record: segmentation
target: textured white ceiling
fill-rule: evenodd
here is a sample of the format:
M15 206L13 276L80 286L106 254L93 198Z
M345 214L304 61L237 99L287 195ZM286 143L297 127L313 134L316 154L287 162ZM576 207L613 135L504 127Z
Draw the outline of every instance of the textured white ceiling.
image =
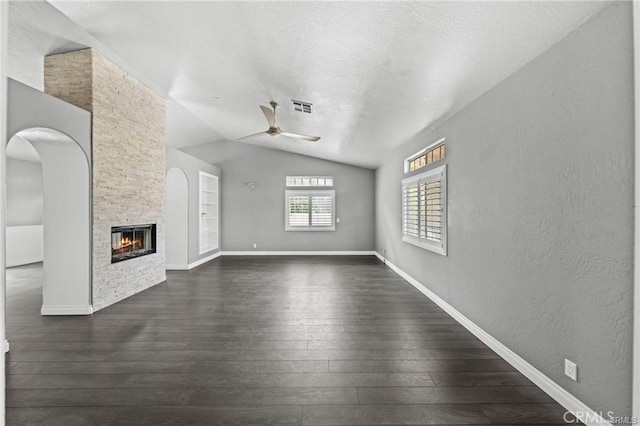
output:
M55 1L50 3L86 31L80 41L75 33L64 36L68 41L97 47L128 71L180 106L169 109L170 144L177 147L198 144L208 140L233 139L267 129L266 121L258 107L272 100L279 102L278 121L283 130L323 136L317 143L267 137L250 141L255 144L368 167L378 166L387 153L430 124L460 109L558 41L604 7L603 2L507 2L145 2ZM290 99L313 102L313 115L293 112ZM179 135L194 126L194 115L204 123L193 135Z

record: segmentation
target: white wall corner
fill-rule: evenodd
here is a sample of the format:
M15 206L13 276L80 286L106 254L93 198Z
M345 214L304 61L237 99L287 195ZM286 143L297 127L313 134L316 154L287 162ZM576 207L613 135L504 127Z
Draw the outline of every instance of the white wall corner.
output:
M190 269L189 264L166 264L165 267L166 270L178 270L176 271L184 270L188 270Z
M93 314L93 307L90 305L50 305L46 306L44 304L41 308L41 315L47 316L62 315L89 315Z
M201 265L214 259L221 256L223 254L220 250L218 252L194 262L188 264L186 270L189 270ZM168 266L167 269L169 269Z
M480 340L561 405L573 414L579 413L587 421L586 426L613 426L603 418L600 414L594 411L552 380L477 325L441 298L411 276L376 252L378 258L400 276L435 303Z
M633 356L632 401L632 414L636 419L640 419L640 208L639 204L640 198L640 174L638 170L640 163L640 5L637 0L633 4L633 29L634 51L634 118L635 128L634 145L635 149L634 180L635 191L634 202L634 285L633 322Z

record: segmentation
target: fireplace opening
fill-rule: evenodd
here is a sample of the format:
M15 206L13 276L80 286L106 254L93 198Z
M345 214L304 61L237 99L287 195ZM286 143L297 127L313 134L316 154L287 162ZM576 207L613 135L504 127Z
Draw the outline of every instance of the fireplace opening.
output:
M111 263L114 263L146 255L156 253L156 224L149 224L147 225L119 226L111 228Z

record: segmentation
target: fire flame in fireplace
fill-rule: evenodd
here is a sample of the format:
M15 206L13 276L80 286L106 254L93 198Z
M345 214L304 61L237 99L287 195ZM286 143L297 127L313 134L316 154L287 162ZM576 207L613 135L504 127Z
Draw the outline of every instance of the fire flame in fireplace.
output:
M142 247L142 241L137 239L132 239L128 237L122 237L117 247L113 248L114 253L123 253L129 251L138 249Z
M141 246L142 244L140 240L133 240L128 237L124 237L126 238L122 238L120 244L120 248L131 246Z

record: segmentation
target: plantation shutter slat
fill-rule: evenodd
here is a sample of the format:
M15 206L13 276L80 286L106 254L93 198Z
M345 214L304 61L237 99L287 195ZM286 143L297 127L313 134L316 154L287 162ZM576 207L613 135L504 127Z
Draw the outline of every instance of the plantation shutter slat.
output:
M404 188L403 193L403 198L404 212L403 217L404 229L404 233L410 235L415 236L419 236L419 226L420 222L419 213L419 198L418 185L416 184Z
M446 228L445 205L444 206L445 193L446 165L405 179L402 183L402 220L403 240L446 254L444 241Z
M311 204L312 208L311 213L311 222L312 226L332 226L333 222L333 201L331 196L311 196Z
M309 196L296 195L289 197L288 202L288 220L289 226L297 227L304 226L304 227L309 226L309 209L310 205L309 200Z
M335 230L335 191L331 190L309 190L305 191L293 190L285 190L287 216L286 219L285 230Z
M421 228L421 232L420 236L437 242L441 241L441 217L442 213L441 196L441 179L430 181L421 181L420 184Z

